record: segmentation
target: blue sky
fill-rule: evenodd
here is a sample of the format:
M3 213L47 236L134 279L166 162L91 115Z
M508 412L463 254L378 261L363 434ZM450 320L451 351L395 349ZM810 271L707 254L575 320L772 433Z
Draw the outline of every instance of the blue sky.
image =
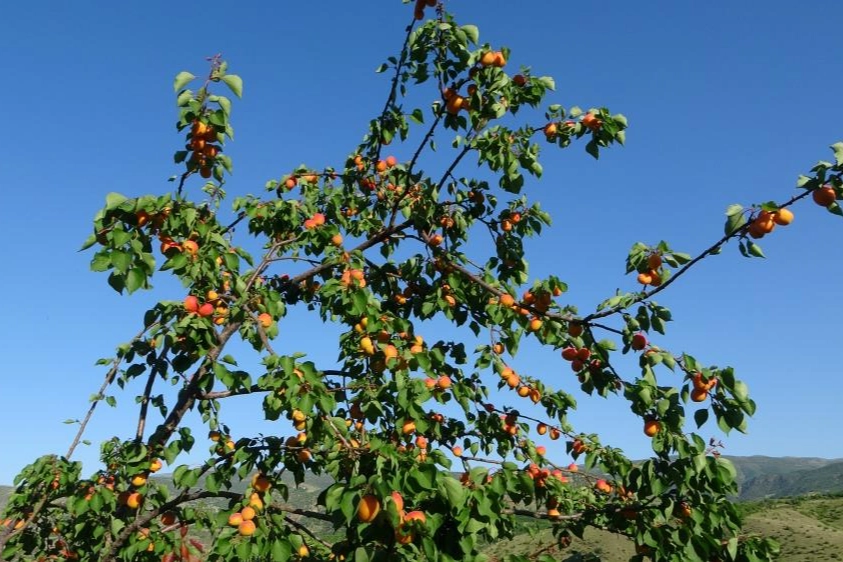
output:
M4 5L0 22L4 80L0 100L4 113L0 163L0 226L5 274L0 277L6 321L0 325L3 357L0 373L0 424L4 438L0 483L9 483L22 466L40 454L65 451L75 429L60 422L81 417L104 372L92 364L137 331L144 310L157 299L182 299L183 289L161 279L153 292L122 298L108 288L105 276L88 272L90 254L77 252L109 190L133 196L169 191L173 152L180 146L171 78L181 69L204 72L204 57L220 52L246 81L245 97L234 105L235 140L228 149L236 168L227 188L232 195L261 192L264 182L305 161L315 167L339 164L358 142L369 119L382 107L388 84L374 69L399 48L412 8L394 1L363 3L206 3L201 10L178 12L174 4L21 2ZM606 0L574 13L561 2L460 1L448 3L462 23L478 24L482 40L513 49L508 69L524 65L556 78L555 102L586 107L604 105L629 117L628 146L607 151L596 163L580 149L544 152L545 178L529 184L526 193L554 215L554 227L528 245L533 274L555 273L570 284L569 299L586 312L617 288L634 289L633 279L623 276L623 259L633 242L667 240L675 249L695 254L720 236L725 206L791 197L796 176L821 158L831 158L826 146L843 138L839 117L839 40L816 24L843 18L842 3L816 2L809 13L786 2L636 3ZM657 299L672 309L676 320L658 344L674 351L687 350L708 364L733 365L760 406L747 434L726 438L726 454L843 457L843 443L833 430L841 425L842 368L835 355L842 309L835 288L842 273L841 221L807 201L795 208L795 223L762 241L768 260L742 260L734 247L705 262ZM621 399L581 399L572 421L635 457L645 455L649 445ZM133 389L117 396L123 408L99 410L88 436L95 443L112 435L130 436L136 420ZM530 349L514 362L520 370L572 390L571 373L556 354ZM282 350L309 349L319 365L333 362L336 355L316 346L322 327L298 314L296 329L281 327ZM273 429L257 422L257 404L240 398L226 407L242 434ZM76 453L89 469L95 468L96 444ZM411 148L392 147L401 160ZM460 171L473 173L470 161Z

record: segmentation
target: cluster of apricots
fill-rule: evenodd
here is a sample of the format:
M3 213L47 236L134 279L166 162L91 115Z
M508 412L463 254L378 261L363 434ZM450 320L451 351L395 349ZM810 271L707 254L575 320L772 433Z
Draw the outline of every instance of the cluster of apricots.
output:
M506 414L500 414L500 418L502 422L504 432L512 436L517 435L519 431L519 427L517 421L517 414L513 413Z
M205 302L200 304L199 298L194 295L188 295L184 300L183 306L186 312L190 314L195 314L203 318L208 318L213 317L213 322L218 325L224 324L228 313L228 309L222 297L215 291L211 290L206 293ZM270 326L272 319L266 313ZM262 325L265 323L262 318L260 321ZM259 319L264 317L263 313ZM268 327L268 325L263 326Z
M517 303L512 295L506 294L502 294L497 300L498 304L511 309L522 316L530 316L527 329L532 332L540 331L544 323L540 316L547 312L552 302L552 296L560 296L561 290L557 288L552 293L544 292L536 294L529 290L524 293L522 298L521 303ZM500 352L495 352L500 354L504 350L500 346ZM494 304L494 300L490 300L490 304ZM531 315L534 310L535 314Z
M474 83L467 86L467 95L463 96L457 91L450 87L445 88L442 93L445 101L445 109L450 115L455 115L461 111L468 111L471 109L470 104L470 97L476 93L477 87ZM503 51L486 51L481 56L478 62L478 67L473 68L468 76L473 77L478 68L489 67L503 68L507 62ZM520 86L526 85L527 78L520 74L513 77L513 82Z
M763 238L764 235L772 232L776 225L786 226L790 224L794 217L793 213L787 209L779 209L774 211L761 210L750 224L747 231L750 236L755 239ZM816 190L814 194L819 192L822 190Z
M706 380L700 372L696 372L692 377L693 390L691 392L690 396L693 402L702 402L707 398L709 393L717 384L717 378L713 377Z
M326 220L325 215L321 213L315 213L313 216L303 221L303 227L308 230L314 229L325 224Z
M313 185L317 183L319 179L319 175L310 171L309 173L297 174L292 174L284 178L283 185L287 190L291 190L297 186L299 176L305 183Z
M427 388L433 391L441 391L449 389L453 383L451 378L447 375L441 375L435 379L434 378L426 377L424 381Z
M571 129L575 127L576 121L568 119L562 122L550 122L545 125L543 129L543 133L548 141L552 142L556 139L557 135L561 132L569 133ZM587 112L580 119L580 123L589 130L595 132L601 129L603 124L602 120L597 117L593 112Z
M531 463L526 470L527 475L534 481L536 488L542 488L546 487L546 483L549 478L554 478L563 483L567 483L568 481L567 477L563 474L562 470L558 469L550 470L546 468L540 468L536 463Z
M141 504L143 500L143 495L136 489L144 487L148 481L150 473L154 473L161 469L162 465L161 461L153 458L147 471L134 475L130 482L133 489L129 490L125 490L120 493L117 498L118 504L133 510L137 509ZM113 489L113 477L110 481L110 489ZM103 481L108 482L104 478ZM109 487L107 482L106 487Z
M248 504L242 507L240 510L229 515L228 522L229 525L237 528L238 532L241 536L252 536L256 531L256 525L255 518L264 508L264 495L271 487L271 482L265 475L258 473L253 476L251 483L251 489L254 490L250 493Z
M221 150L220 146L212 144L217 140L217 134L214 127L199 120L195 120L192 125L187 148L193 152L190 162L195 164L199 168L199 172L202 178L211 178L213 161Z
M661 285L663 281L662 269L663 261L661 255L658 253L653 253L647 257L646 268L637 275L637 281L644 286L651 285L649 286L657 287Z
M521 212L517 211L509 211L507 210L502 213L500 217L500 226L501 230L505 232L509 232L513 230L514 226L521 222L522 218Z
M558 440L561 436L561 432L558 428L549 426L546 424L541 422L537 424L536 430L539 435L549 434L549 438L552 440Z
M578 348L573 346L569 346L562 349L561 355L563 359L570 362L571 368L575 373L579 373L581 371L587 366L586 362L589 361L592 355L590 349L586 347L582 347ZM599 363L592 363L598 360L591 360L593 361L587 365L598 367Z
M236 446L235 443L230 436L223 436L218 430L211 430L209 433L209 439L216 444L216 453L220 455L224 455L234 451Z
M347 288L351 287L353 285L360 288L366 287L367 283L364 271L359 269L348 268L342 273L340 281L343 286Z

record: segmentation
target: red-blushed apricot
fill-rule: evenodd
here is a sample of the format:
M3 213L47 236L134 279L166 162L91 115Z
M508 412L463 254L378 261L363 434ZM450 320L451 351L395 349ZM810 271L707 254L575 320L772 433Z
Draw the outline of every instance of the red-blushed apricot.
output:
M381 504L378 498L371 494L366 494L359 500L357 511L357 517L361 522L368 523L374 520L381 510Z

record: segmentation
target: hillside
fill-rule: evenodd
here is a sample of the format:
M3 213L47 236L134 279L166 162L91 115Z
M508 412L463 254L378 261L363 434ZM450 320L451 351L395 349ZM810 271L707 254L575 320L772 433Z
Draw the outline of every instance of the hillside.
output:
M750 503L744 506L746 512L745 527L746 531L773 538L781 544L781 555L778 562L827 562L843 560L843 495L795 498ZM603 531L588 529L583 540L575 539L567 549L559 550L549 530L543 529L531 533L525 532L508 541L502 541L488 547L486 553L496 562L508 554L541 551L555 556L557 560L568 562L583 562L596 559L592 555L599 555L602 562L626 562L634 553L631 541Z
M739 485L759 476L771 476L782 475L800 471L822 468L834 463L843 462L843 459L828 459L808 457L772 457L757 455L753 456L724 456L735 465Z
M748 479L741 485L740 494L740 500L751 500L775 497L798 496L813 493L830 493L843 492L843 461L837 461L820 467L775 474L763 473Z

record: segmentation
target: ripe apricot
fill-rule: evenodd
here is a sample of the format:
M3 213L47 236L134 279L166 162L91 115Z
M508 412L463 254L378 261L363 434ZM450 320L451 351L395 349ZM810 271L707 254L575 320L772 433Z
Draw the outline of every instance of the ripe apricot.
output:
M542 320L538 318L533 318L529 323L528 327L530 331L535 331L533 332L540 330L543 324Z
M568 347L563 349L561 354L563 359L569 361L573 361L577 358L578 354L578 350L573 347Z
M558 131L558 124L551 122L544 126L543 131L548 140L552 140L556 135Z
M661 423L657 420L651 419L645 420L644 429L644 433L649 437L653 437L661 431Z
M653 270L658 269L662 264L662 258L660 254L654 253L656 254L651 254L648 258L648 267Z
M480 57L480 64L485 67L495 65L496 57L496 53L492 51L487 51Z
M602 121L596 117L593 113L588 113L582 117L582 121L583 125L589 129L593 131L599 130L602 126Z
M520 74L516 74L512 79L513 83L514 83L518 86L523 86L525 85L527 81L525 77L524 76Z
M140 505L142 501L142 497L140 493L136 492L130 492L126 498L125 505L131 509L137 509Z
M450 388L452 385L452 381L450 377L446 375L443 375L438 378L436 383L439 388L444 390Z
M519 396L524 397L525 397L529 396L530 392L530 388L527 386L523 386L519 387L517 392Z
M466 99L459 95L455 95L447 101L446 104L446 111L450 114L455 115L462 109L466 108Z
M633 335L630 345L631 349L638 351L643 350L647 345L647 338L642 334L638 333Z
M788 209L778 209L773 215L773 219L776 224L784 226L789 225L792 221L795 215Z
M197 297L192 295L185 298L184 302L184 306L185 310L189 313L196 313L199 308L199 302Z
M371 494L367 494L363 496L358 504L357 514L359 521L366 523L373 521L379 513L381 508L381 504L378 498Z
M641 284L646 286L652 284L653 280L653 276L648 272L641 272L637 277L637 281Z
M584 330L583 325L578 323L569 323L568 328L568 334L573 337L577 337L581 336Z
M406 435L408 435L414 433L416 429L416 424L411 420L405 422L402 427L402 433Z
M215 310L213 304L209 303L205 303L198 308L197 313L200 317L208 317L213 315Z
M539 435L543 435L547 433L548 427L547 425L543 423L539 423L536 428Z
M243 520L246 521L252 520L256 516L256 512L254 508L250 506L247 506L242 509L240 513Z
M239 523L238 528L238 533L242 536L250 536L254 534L256 530L256 523L252 520L244 520Z
M691 400L695 402L704 402L708 395L708 390L698 388L694 388L690 394Z
M272 324L273 320L270 314L266 313L261 313L258 317L258 321L260 325L264 328L269 328Z
M836 197L835 189L829 185L824 185L824 186L813 191L812 196L814 202L819 205L827 207L835 201Z

